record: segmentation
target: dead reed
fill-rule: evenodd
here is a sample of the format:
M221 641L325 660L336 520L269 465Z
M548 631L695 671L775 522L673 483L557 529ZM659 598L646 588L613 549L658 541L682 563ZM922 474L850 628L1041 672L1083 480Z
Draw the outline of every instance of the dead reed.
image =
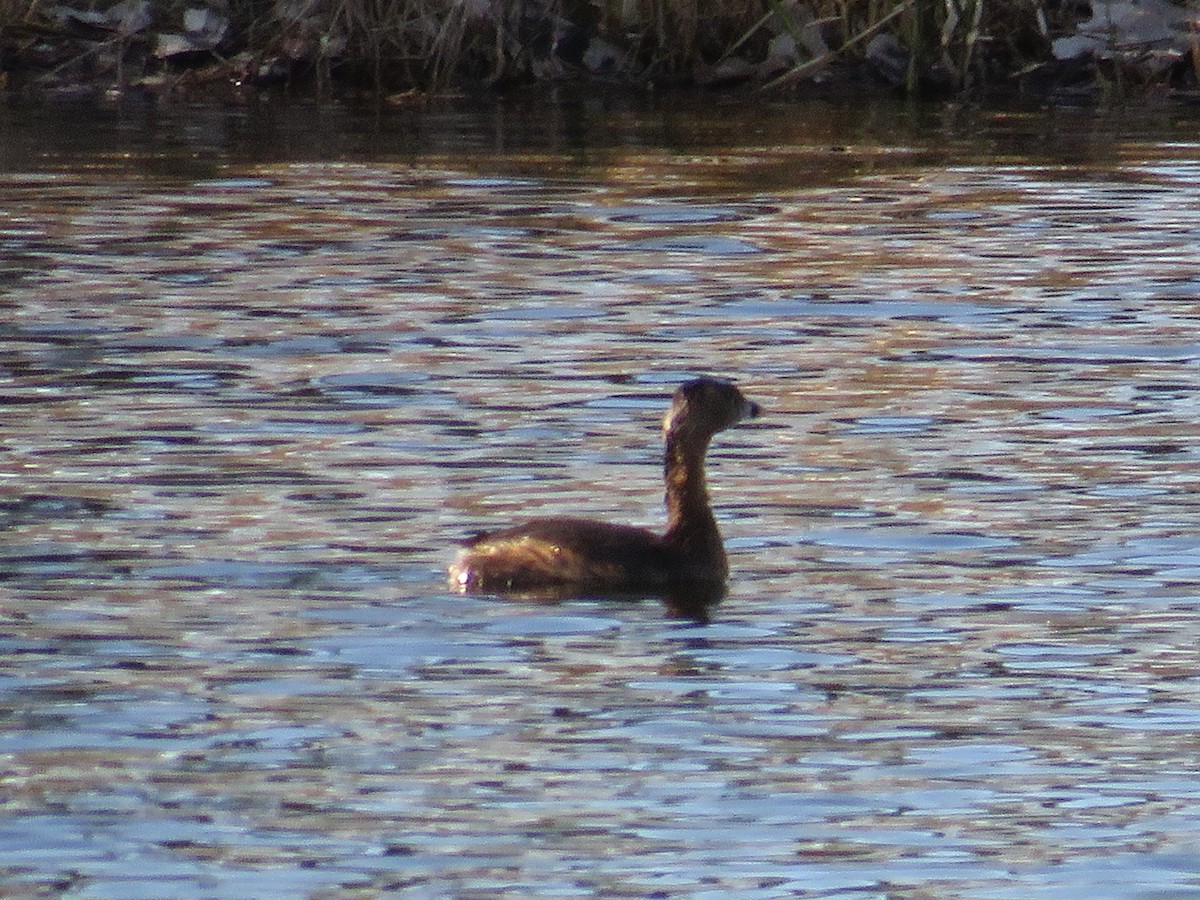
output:
M438 90L465 82L493 85L534 78L553 78L584 70L594 77L644 84L744 82L779 89L842 65L862 63L876 38L887 37L894 82L915 90L934 76L951 90L968 89L1047 54L1046 7L1029 0L593 0L120 0L118 4L142 4L147 30L144 44L153 48L153 32L178 31L190 8L201 7L229 21L228 32L211 56L264 79L276 72L286 79L315 76L319 82L340 78L369 82L380 88ZM114 8L113 0L0 0L0 63L10 70L36 42L51 40L54 27L78 41L78 18L64 25L63 9L80 9L89 14ZM186 61L146 53L147 67L181 65Z

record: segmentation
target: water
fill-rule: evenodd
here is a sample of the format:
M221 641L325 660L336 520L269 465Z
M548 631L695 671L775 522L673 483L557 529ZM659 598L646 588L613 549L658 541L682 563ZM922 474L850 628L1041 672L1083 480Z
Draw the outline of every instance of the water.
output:
M83 897L445 896L1200 897L1197 462L1200 148L1187 121L872 109L840 129L819 109L662 109L599 103L527 108L511 102L493 109L461 105L364 117L340 110L121 112L7 117L0 180L0 592L1 894ZM532 603L453 595L442 583L455 540L529 514L581 513L644 524L660 522L657 420L675 383L700 371L733 376L767 416L718 438L710 470L734 576L707 625L673 615L656 598Z

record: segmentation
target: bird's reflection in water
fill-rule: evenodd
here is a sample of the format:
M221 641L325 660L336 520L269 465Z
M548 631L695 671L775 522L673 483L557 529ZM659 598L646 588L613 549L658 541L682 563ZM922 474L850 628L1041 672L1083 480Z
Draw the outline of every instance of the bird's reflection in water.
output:
M710 624L713 610L727 593L725 584L706 581L677 583L657 590L584 592L570 586L558 586L516 591L496 591L491 594L499 600L509 602L521 602L551 606L577 600L594 602L599 605L657 602L662 604L668 617L703 624Z

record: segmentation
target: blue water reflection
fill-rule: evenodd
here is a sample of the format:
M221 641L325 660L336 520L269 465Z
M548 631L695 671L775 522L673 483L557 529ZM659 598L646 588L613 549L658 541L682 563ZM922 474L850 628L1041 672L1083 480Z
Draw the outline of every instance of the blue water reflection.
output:
M1197 255L1196 150L1187 122L1143 122L1135 135L1087 118L1064 130L1054 117L869 109L836 131L828 115L735 117L596 102L535 120L516 97L485 113L431 104L401 121L325 109L269 123L237 110L134 123L101 111L91 148L62 117L47 116L38 143L19 109L3 109L0 238L0 534L0 744L8 822L0 821L0 892L86 897L431 896L1182 896L1200 895L1196 646L1200 544L1196 526ZM673 386L700 371L733 376L768 412L760 424L721 435L711 452L711 487L734 567L729 593L699 622L649 596L503 600L452 594L442 581L454 544L475 530L535 514L580 514L647 524L660 522L659 416Z

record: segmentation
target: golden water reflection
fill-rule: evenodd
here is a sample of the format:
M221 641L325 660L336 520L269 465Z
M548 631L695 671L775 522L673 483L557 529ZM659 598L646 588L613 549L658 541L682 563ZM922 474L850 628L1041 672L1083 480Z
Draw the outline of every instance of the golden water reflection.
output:
M788 150L774 131L736 145L699 117L668 147L626 123L594 167L557 147L503 154L472 131L463 154L223 161L198 153L208 167L16 166L0 177L0 407L0 648L7 825L0 825L0 877L15 890L65 890L79 896L346 894L401 889L428 896L673 894L958 896L1186 894L1197 891L1197 538L1198 255L1197 146L1173 138L1133 138L1067 167L1005 116L981 125L977 139L857 131ZM648 524L660 521L657 417L676 382L700 371L734 377L770 414L715 446L710 475L735 574L706 626L669 617L656 599L514 603L451 595L442 581L453 543L473 530L532 514L581 513Z

